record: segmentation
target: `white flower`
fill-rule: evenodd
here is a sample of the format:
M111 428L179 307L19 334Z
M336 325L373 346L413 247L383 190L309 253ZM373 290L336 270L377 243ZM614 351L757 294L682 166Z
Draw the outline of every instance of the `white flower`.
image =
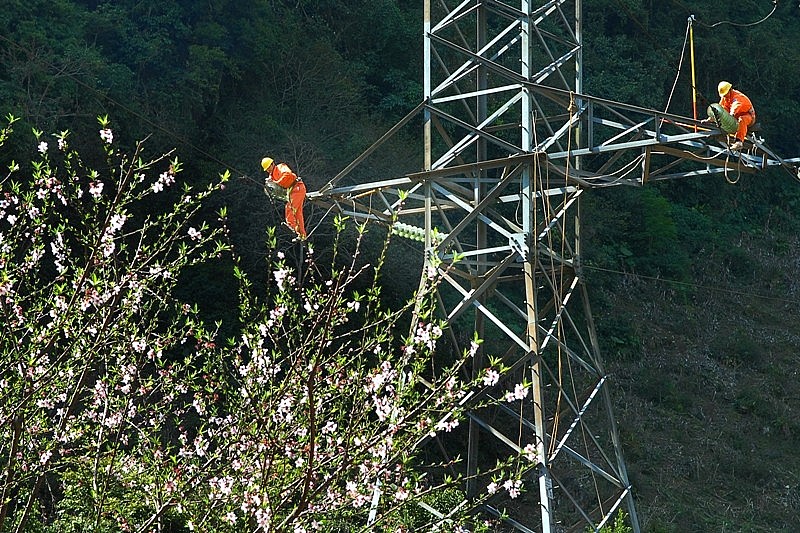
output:
M110 129L106 128L99 131L100 136L102 140L108 144L111 144L113 141L113 133Z
M438 422L436 428L437 431L441 431L450 432L459 425L459 421L456 419L449 421L445 421L443 420Z
M108 231L113 234L114 233L121 229L126 221L127 215L115 214L111 218L109 224Z
M511 391L507 391L504 396L505 400L510 403L515 401L524 399L528 394L528 389L522 384L516 384L513 392Z
M102 181L94 181L90 183L89 189L89 193L96 199L100 197L102 193L104 185Z
M152 188L152 192L157 193L163 191L167 187L168 187L175 183L175 178L174 174L171 169L160 174L158 179L153 183ZM191 197L187 196L182 200L186 203L190 202L190 198Z
M537 459L538 457L536 449L533 443L529 443L523 448L523 453L528 460L532 462L538 462Z
M295 281L294 277L289 274L291 274L291 270L287 268L279 269L273 272L273 276L277 283L279 290L283 290L288 285L292 285Z
M38 147L38 151L43 154L47 152L48 148L48 143L43 141L39 143Z
M529 391L528 390L523 384L517 384L514 391L514 395L516 399L521 400L527 397Z
M201 238L201 234L198 230L193 227L189 227L188 233L189 237L193 240L198 240Z
M521 480L507 480L503 483L503 487L508 491L510 497L513 499L517 498L521 492Z
M499 380L499 373L492 369L487 369L486 373L483 378L483 383L487 386L492 386L496 384Z

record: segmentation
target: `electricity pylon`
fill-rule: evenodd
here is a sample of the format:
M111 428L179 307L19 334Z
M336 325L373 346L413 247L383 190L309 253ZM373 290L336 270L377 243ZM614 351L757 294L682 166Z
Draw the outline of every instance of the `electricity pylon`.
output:
M404 235L415 235L424 242L425 269L436 268L444 280L437 295L458 350L472 337L458 337L459 325L489 340L473 359L472 372L477 377L488 365L486 351L501 358L508 371L474 397L499 399L494 408L469 409L464 449L453 451L466 458L466 473L473 476L491 466L504 449L530 459L523 494L513 501L502 490L486 501L485 510L501 519L506 529L527 532L588 531L612 524L619 511L624 511L634 532L640 529L612 407L608 375L604 369L582 273L580 196L586 189L731 172L757 172L769 166L781 165L796 176L797 169L757 141L749 151L732 157L717 131L680 116L584 95L582 80L582 8L580 0L424 0L424 99L416 108L310 199L337 208L355 219L382 222ZM401 129L422 121L424 152L420 171L380 181L346 185L344 179ZM466 488L467 497L486 492L488 481L476 475ZM523 400L504 401L520 383L526 387Z

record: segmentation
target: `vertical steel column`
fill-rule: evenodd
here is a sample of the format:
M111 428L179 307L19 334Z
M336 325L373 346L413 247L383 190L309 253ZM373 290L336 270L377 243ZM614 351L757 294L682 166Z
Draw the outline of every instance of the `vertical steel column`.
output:
M575 9L575 37L579 47L576 54L575 61L575 91L578 95L583 94L583 48L582 44L583 40L583 19L582 0L576 0ZM576 148L582 148L583 133L581 120L575 128L575 140ZM582 168L580 155L575 158L575 168L580 169ZM583 103L579 98L575 101L576 109L580 109Z
M423 46L424 50L424 74L423 87L424 93L423 98L425 102L430 102L432 88L431 83L431 40L430 36L431 26L431 0L424 0ZM424 170L430 170L431 166L431 144L432 140L431 129L431 111L426 107L423 112L424 114Z
M536 269L538 248L536 240L537 208L535 203L537 187L534 164L527 164L523 170L521 179L523 226L523 234L528 252L524 264L527 323L527 339L531 364L532 402L535 430L535 447L538 460L538 480L540 507L543 533L551 533L552 501L552 481L548 472L547 445L547 433L545 413L543 369L540 354L537 300ZM531 81L532 68L531 31L531 4L529 0L521 0L521 10L524 15L521 22L521 75L526 81ZM521 103L521 146L526 153L533 153L536 149L535 143L532 94L525 86Z
M423 83L424 101L429 102L432 94L431 73L431 62L432 62L430 33L431 29L431 0L424 0L424 22L423 26L424 42L424 78ZM432 246L431 234L432 230L432 221L431 208L432 204L430 183L425 183L425 190L425 261L424 268L428 268L431 260ZM426 106L423 113L424 159L423 163L425 172L431 170L432 160L432 137L431 112ZM425 283L426 275L424 271L420 282Z
M478 470L478 453L481 428L474 419L470 419L468 433L467 470L467 497L474 497L476 492L476 483L474 477ZM488 87L487 70L483 65L479 65L476 74L476 123L482 123L488 117L488 100L485 92ZM476 35L476 49L481 49L487 44L487 23L485 10L481 9L477 14ZM483 180L486 175L484 171L478 170L474 176L473 191L474 205L478 205L485 195L486 187ZM483 347L478 347L472 362L472 378L475 380L484 367L484 354ZM487 245L487 230L485 224L477 223L475 239L478 249L485 249ZM485 319L482 313L475 313L474 324L475 331L480 338L484 338L485 326ZM476 144L476 161L485 161L487 157L487 142L483 139L479 139ZM475 275L478 279L486 273L488 268L485 255L478 255ZM479 301L485 304L485 298L481 297Z

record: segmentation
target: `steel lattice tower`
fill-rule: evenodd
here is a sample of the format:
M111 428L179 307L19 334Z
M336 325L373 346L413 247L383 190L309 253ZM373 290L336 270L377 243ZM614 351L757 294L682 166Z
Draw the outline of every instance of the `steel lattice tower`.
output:
M524 495L513 501L499 493L484 506L512 531L594 531L611 523L621 509L636 533L639 525L612 407L608 375L604 369L581 268L581 195L586 189L719 173L738 165L738 171L755 172L776 164L798 172L759 143L733 162L717 130L702 129L691 119L593 97L582 92L582 8L580 0L424 0L424 98L420 105L318 192L308 195L312 201L333 206L356 219L382 222L405 234L417 234L424 242L425 268L436 268L445 281L438 292L441 308L452 328L452 340L459 352L471 337L458 337L459 326L494 340L485 351L501 357L508 370L493 386L487 386L474 397L499 399L522 382L528 387L526 399L470 411L463 452L468 475L481 471L504 451L531 450ZM370 183L342 185L343 179L398 131L422 117L425 156L420 172ZM471 365L475 376L487 367L486 355L480 350ZM477 476L466 489L468 496L485 490L487 481Z

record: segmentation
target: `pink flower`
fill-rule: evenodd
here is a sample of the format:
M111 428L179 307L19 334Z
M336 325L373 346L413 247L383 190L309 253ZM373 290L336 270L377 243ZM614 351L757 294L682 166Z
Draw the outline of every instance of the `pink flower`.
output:
M158 179L152 186L152 192L157 193L172 185L175 181L174 173L170 170L164 172L160 174Z
M504 396L505 400L510 403L515 401L524 399L528 394L528 389L522 384L516 384L513 392L511 391L507 391Z
M487 369L485 374L483 380L484 385L488 386L492 386L498 383L500 377L498 372L492 369Z
M535 447L533 443L529 443L523 448L523 453L528 460L532 462L538 462L538 455Z
M407 489L403 487L399 487L396 491L394 496L397 501L403 501L407 499L409 495L409 493Z

